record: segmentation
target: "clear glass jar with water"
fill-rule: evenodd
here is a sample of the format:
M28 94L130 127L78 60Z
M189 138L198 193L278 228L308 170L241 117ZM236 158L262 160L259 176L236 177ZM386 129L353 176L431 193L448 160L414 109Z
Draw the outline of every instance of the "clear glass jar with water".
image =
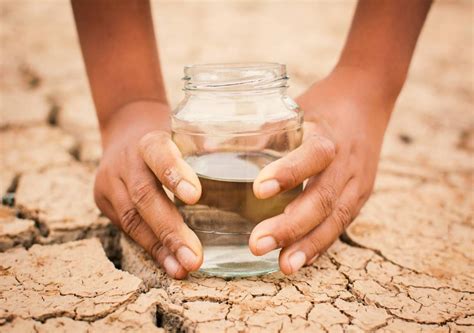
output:
M196 234L203 245L204 259L201 271L211 275L227 277L260 275L278 270L278 249L260 257L252 255L248 247L248 240L253 227L263 220L281 213L284 209L302 190L302 185L268 199L256 199L252 189L253 181L263 167L290 152L301 144L303 115L296 103L286 95L288 77L285 65L274 63L253 63L249 64L220 64L185 66L185 98L172 113L172 133L174 141L182 153L184 158L197 174L202 186L202 196L196 205L187 205L175 198L176 203L187 224Z

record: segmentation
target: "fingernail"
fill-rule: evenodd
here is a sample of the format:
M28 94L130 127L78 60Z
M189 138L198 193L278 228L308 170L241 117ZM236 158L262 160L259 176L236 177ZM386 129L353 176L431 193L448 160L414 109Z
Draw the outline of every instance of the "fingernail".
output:
M197 190L192 184L185 180L181 180L178 184L176 188L176 191L179 198L185 201L189 200L190 201L196 197L198 193L197 194Z
M191 271L195 266L198 259L198 258L194 252L186 246L182 246L177 250L176 255L179 261L183 266L186 270Z
M317 254L311 258L307 263L307 265L312 265L319 256L319 254Z
M258 240L256 245L257 253L261 255L265 254L277 248L277 243L275 239L271 236L266 236L264 237L263 237Z
M163 262L163 266L168 275L169 275L175 278L176 274L180 268L180 265L176 259L172 255L168 255Z
M291 269L292 273L296 272L298 270L305 264L306 260L306 256L304 252L300 251L296 251L295 253L291 254L289 258L289 262Z
M276 194L280 191L280 186L277 180L273 179L269 180L267 180L261 183L258 187L259 196L263 199L270 197Z

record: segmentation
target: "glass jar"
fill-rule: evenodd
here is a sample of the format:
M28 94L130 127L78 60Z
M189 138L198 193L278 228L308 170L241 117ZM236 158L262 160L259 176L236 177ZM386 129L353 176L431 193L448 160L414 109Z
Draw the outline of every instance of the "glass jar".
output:
M187 66L184 70L185 98L172 113L172 136L184 158L197 174L202 186L202 196L196 205L187 205L175 197L175 202L188 226L195 232L203 245L204 259L201 271L210 275L225 277L252 276L277 271L279 251L275 250L263 256L253 256L248 247L248 240L253 227L263 220L282 213L284 209L302 190L301 186L264 200L256 199L252 189L253 181L263 167L290 152L301 144L303 115L298 106L286 93L288 79L285 65L274 63L252 63L248 64L216 64Z

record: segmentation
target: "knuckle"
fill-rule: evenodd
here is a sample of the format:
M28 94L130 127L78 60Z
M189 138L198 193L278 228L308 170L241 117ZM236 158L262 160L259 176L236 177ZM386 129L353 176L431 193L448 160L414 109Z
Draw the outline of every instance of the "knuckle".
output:
M280 181L280 183L283 189L288 189L298 185L300 176L299 168L298 167L294 162L288 161L288 163L285 163L281 169L282 179L284 181Z
M148 251L152 258L153 258L156 260L158 260L159 252L161 250L162 246L160 242L159 241L155 241L150 247Z
M154 141L155 136L156 136L155 132L150 132L146 134L139 140L139 147L144 150L146 150Z
M141 222L142 224L142 219L140 215L136 209L132 208L127 210L120 216L120 224L123 231L130 236L135 239L138 235L138 229Z
M154 193L154 186L152 183L148 182L144 182L142 183L136 184L136 185L132 187L132 190L130 194L130 198L132 202L135 206L140 208L147 207L148 207L152 200Z
M308 245L312 254L317 255L315 254L320 254L324 251L324 247L322 243L318 237L314 235L313 236L308 238Z
M177 186L181 179L180 175L179 174L174 167L170 164L171 165L165 165L162 170L160 175L159 178L170 190L174 190Z
M339 204L335 211L334 215L333 222L337 228L338 234L342 234L347 226L349 225L352 220L353 216L352 211L347 205L343 204Z
M139 141L139 147L142 153L146 152L154 146L159 146L163 144L168 140L170 139L169 134L163 131L155 131L145 134Z
M324 217L328 217L332 213L336 196L336 190L331 186L320 186L317 190L318 195L313 197L313 205L315 209L323 212Z
M331 161L335 158L336 154L336 147L333 142L325 138L324 143L321 143L321 153L327 161Z
M290 223L287 223L282 233L282 239L279 241L284 244L280 244L278 245L285 246L286 246L295 242L299 239L300 235L300 229L296 223L292 222L288 222Z
M333 160L336 154L336 147L334 143L330 140L322 136L318 135L312 135L310 139L312 150L313 148L312 155L313 157L317 157L323 160L329 161Z
M367 201L373 192L373 190L375 178L373 178L363 183L360 182L356 182L353 194L352 193L353 200L357 205L361 205ZM354 179L357 176L353 176Z
M158 237L162 244L173 252L176 249L182 244L181 240L178 236L176 232L171 227L167 226L163 226L160 231Z

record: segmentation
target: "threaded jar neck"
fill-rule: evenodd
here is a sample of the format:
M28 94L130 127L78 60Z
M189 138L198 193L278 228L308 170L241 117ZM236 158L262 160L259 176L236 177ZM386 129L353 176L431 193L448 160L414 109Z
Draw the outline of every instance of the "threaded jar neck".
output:
M262 92L274 90L286 89L288 79L285 65L276 63L225 63L221 64L209 64L185 66L184 71L184 90L188 92L198 91L215 92L239 93L246 92Z

